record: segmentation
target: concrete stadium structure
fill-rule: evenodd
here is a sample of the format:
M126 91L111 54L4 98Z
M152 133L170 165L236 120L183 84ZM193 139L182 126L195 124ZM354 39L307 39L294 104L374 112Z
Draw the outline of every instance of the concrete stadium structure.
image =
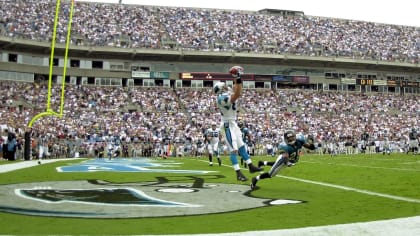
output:
M226 52L156 49L144 49L84 46L71 45L68 52L67 71L65 81L72 84L89 85L136 86L193 87L211 87L215 81L230 79L226 76L213 77L212 73L226 73L229 67L236 64L244 66L247 73L254 74L255 78L244 86L250 88L291 88L296 87L317 90L326 90L350 92L377 92L401 94L415 94L420 93L420 68L418 64L399 62L354 59L335 57L287 55L244 52ZM0 37L0 79L5 80L12 80L32 82L36 80L48 80L49 74L49 60L51 49L51 43L4 37ZM61 83L64 63L65 44L56 44L52 76L53 82ZM273 76L306 77L307 81L280 81L270 80ZM202 78L182 77L181 73L201 72L209 74Z

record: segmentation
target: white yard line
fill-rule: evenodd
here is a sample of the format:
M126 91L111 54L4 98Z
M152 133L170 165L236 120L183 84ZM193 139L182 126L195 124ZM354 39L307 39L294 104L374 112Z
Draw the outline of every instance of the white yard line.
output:
M323 226L276 230L264 231L258 231L235 233L213 234L207 234L193 235L196 236L270 236L274 235L279 236L299 236L303 235L324 236L352 236L356 235L383 236L393 236L397 235L412 236L416 236L420 235L420 216L413 217L401 218L396 219L377 221L358 223L344 224ZM323 186L336 188L348 191L353 191L365 194L409 202L420 203L420 199L409 198L380 193L359 189L338 185L320 182L285 176L277 175L276 177L284 178ZM417 171L419 170L396 168L382 168L385 169L392 169L408 171ZM223 166L231 167L232 166L223 164ZM180 236L188 236L186 235L177 235ZM365 167L371 168L369 165ZM207 162L202 160L200 161Z
M391 199L396 200L405 201L407 202L420 203L420 199L409 198L407 197L403 197L387 194L379 193L355 188L349 187L333 184L315 181L302 179L293 177L277 175L276 177L284 178L297 181L314 184L329 187L340 189L348 191L352 191L369 195L377 196Z
M405 171L420 172L420 169L399 168L382 167L368 166L361 165L347 164L343 164L331 162L325 163L327 162L323 162L305 161L299 161L304 163L321 164L325 164L341 166L357 167L366 168L377 169L392 170Z

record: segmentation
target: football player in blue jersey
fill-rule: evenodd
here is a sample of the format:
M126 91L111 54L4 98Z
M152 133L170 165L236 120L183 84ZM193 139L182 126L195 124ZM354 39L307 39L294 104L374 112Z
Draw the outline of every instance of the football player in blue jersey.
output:
M279 150L280 154L275 162L261 161L258 162L258 167L265 166L271 166L270 171L261 174L257 176L252 178L250 189L254 190L257 186L257 182L262 179L271 178L277 175L281 169L285 167L289 167L294 165L298 162L299 158L299 153L303 147L304 147L310 150L315 150L314 139L311 135L307 139L301 134L297 139L294 131L291 130L284 133L284 142L279 145Z
M243 86L241 77L244 71L242 67L238 66L233 66L228 72L234 77L233 85L233 89L231 89L223 82L217 82L212 89L217 96L217 106L221 113L223 127L225 135L225 139L228 145L230 153L230 159L237 176L237 180L242 181L248 181L241 171L237 158L238 154L240 154L247 164L251 173L263 170L262 168L254 166L244 144L241 131L237 124L237 101L241 95Z

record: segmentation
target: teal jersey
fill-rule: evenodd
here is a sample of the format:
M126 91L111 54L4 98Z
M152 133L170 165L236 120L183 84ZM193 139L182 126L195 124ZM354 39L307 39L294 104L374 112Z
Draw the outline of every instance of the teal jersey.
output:
M298 136L294 144L292 145L284 143L281 143L278 148L279 148L279 151L283 150L285 152L289 154L289 160L292 162L297 162L299 158L299 152L302 148L305 143L306 142L304 137L302 136Z
M251 141L248 136L250 133L249 129L245 127L244 126L241 130L242 134L242 138L244 143L249 144L250 140Z

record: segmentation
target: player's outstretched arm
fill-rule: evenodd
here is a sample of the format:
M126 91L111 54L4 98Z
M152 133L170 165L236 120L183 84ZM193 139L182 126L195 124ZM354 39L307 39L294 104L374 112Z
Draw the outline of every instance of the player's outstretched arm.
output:
M302 145L306 148L310 150L315 150L316 148L314 144L314 140L313 136L309 135L306 140L306 142Z
M239 66L233 66L229 71L229 72L232 76L234 78L233 89L233 93L231 96L231 102L235 102L240 96L242 92L242 81L241 77L243 73L243 68Z

